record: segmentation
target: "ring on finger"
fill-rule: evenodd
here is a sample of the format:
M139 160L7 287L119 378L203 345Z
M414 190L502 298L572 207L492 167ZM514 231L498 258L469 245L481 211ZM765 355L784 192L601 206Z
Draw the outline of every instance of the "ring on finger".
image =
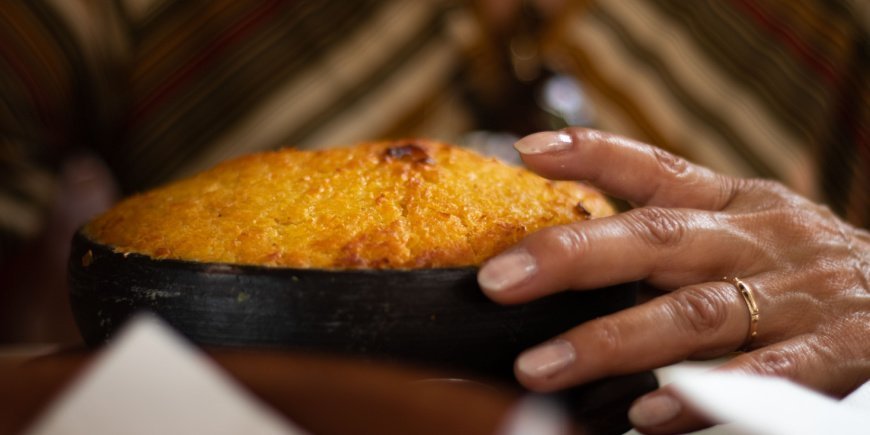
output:
M734 285L740 293L746 303L750 317L750 322L748 332L741 349L746 350L757 335L759 317L759 309L754 294L754 290L750 286L740 279L736 277L724 277L723 280Z

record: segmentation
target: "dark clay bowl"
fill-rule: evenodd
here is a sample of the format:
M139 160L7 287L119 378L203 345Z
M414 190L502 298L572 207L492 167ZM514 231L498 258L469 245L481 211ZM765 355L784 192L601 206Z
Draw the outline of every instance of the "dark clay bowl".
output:
M278 347L361 355L447 367L499 376L510 376L513 359L521 351L585 321L630 306L634 301L636 285L628 284L591 291L561 293L523 305L503 306L486 299L476 283L476 268L400 270L351 270L345 271L278 268L154 259L143 255L118 253L79 234L74 237L69 265L72 309L84 340L94 346L106 340L131 315L142 310L156 313L193 341L204 345Z

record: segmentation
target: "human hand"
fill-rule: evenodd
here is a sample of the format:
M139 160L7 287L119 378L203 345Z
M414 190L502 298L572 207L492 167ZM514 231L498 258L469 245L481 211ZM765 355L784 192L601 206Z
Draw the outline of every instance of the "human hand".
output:
M640 207L618 215L540 230L489 261L481 268L477 279L487 296L504 304L521 303L567 289L590 289L641 279L668 293L640 305L585 323L519 356L514 367L518 381L534 391L552 391L604 377L646 370L693 358L712 358L746 347L745 351L719 369L785 377L833 396L843 396L870 378L870 233L842 222L828 208L816 204L771 181L731 178L693 164L652 146L594 130L571 128L557 132L542 132L525 137L515 145L528 167L547 178L583 180ZM658 434L693 430L709 425L666 387L637 400L628 416L641 431ZM752 288L760 315L755 339L747 340L751 328L748 304L734 284L722 280L724 276L737 277Z

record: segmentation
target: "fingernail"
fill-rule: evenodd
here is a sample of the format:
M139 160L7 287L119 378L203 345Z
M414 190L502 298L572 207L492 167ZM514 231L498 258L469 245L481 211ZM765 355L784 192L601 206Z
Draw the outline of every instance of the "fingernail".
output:
M568 133L554 131L543 132L535 133L525 137L516 142L514 146L516 150L523 154L540 154L568 149L572 147L572 142L571 137Z
M680 402L668 394L659 394L651 397L646 397L641 399L632 406L629 411L628 416L633 425L641 427L650 427L663 424L675 418L682 411L682 406Z
M523 281L536 272L537 268L535 259L526 250L518 250L495 257L485 264L478 274L478 282L481 287L491 291L501 291L511 287Z
M567 341L561 339L557 339L522 353L517 360L517 367L519 371L531 377L539 378L551 376L556 373L569 366L575 359L575 352L573 346Z

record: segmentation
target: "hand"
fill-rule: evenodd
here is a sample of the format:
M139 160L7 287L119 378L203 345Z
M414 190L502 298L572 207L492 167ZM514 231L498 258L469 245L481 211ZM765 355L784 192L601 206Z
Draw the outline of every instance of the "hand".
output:
M695 165L652 146L597 131L573 128L561 131L537 133L522 139L515 145L528 167L547 178L584 180L639 207L621 214L538 231L486 263L479 272L478 281L488 297L503 304L520 303L567 289L583 290L641 279L668 293L641 305L579 325L548 342L521 354L514 365L517 379L531 390L550 391L608 376L647 370L691 358L711 358L748 346L746 352L730 360L721 369L784 377L834 396L845 395L870 377L870 233L842 222L828 208L815 204L772 181L731 178ZM628 416L636 427L650 433L669 433L698 429L708 424L665 388L638 399ZM751 325L747 303L733 284L722 280L726 276L738 277L753 289L760 313L755 340L747 340Z

